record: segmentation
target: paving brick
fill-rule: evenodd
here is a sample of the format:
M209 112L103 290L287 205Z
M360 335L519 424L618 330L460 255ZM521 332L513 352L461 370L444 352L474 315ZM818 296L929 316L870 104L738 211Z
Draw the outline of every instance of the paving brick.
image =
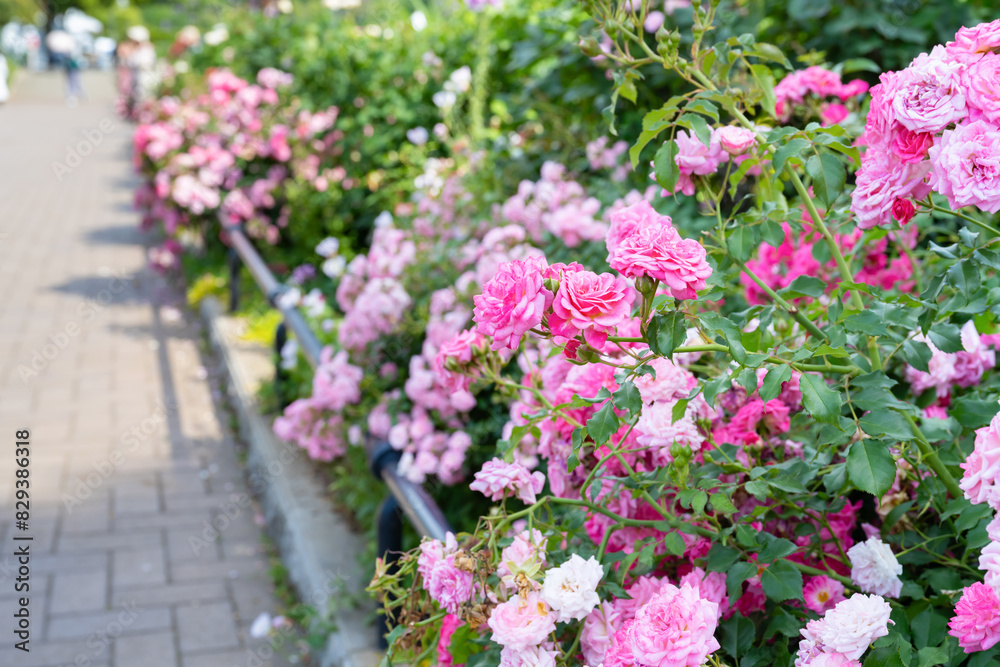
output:
M179 663L177 658L173 634L169 632L157 632L157 633L120 637L115 640L114 645L115 661L118 666L130 665L146 667L177 667Z
M179 604L189 604L195 602L207 602L224 600L228 597L225 586L220 582L203 582L195 584L173 584L144 588L135 588L115 590L113 594L113 603L118 604L135 600L138 605L150 607Z
M238 647L239 643L233 609L229 602L212 604L203 604L195 606L178 607L175 612L180 639L180 646L183 653Z
M93 570L88 572L61 572L54 575L54 582L49 609L49 614L94 611L102 611L106 609L107 603L107 570Z
M172 622L169 607L146 608L123 605L116 610L99 614L91 613L80 615L51 615L48 620L47 641L56 641L85 638L103 630L111 636L135 634L158 630L170 630Z
M164 555L162 547L157 547L152 549L130 550L115 551L112 562L112 578L115 589L166 584L167 580Z

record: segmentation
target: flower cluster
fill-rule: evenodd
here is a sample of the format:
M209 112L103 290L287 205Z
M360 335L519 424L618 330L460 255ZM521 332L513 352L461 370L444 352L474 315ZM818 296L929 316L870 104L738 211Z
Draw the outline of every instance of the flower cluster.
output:
M796 114L808 117L813 115L813 106L825 125L834 125L840 123L848 117L850 109L844 104L868 91L868 85L864 80L856 79L844 84L838 73L819 66L814 66L801 70L797 70L787 75L775 86L776 112L779 118L786 121Z
M291 81L291 75L272 68L263 69L256 84L241 79L228 70L218 69L206 75L206 92L183 100L164 96L144 110L134 136L134 164L148 179L136 195L136 203L145 213L142 225L148 227L160 221L167 236L177 236L189 228L204 232L204 228L220 221L224 225L244 224L248 234L276 244L291 214L284 202L286 190L291 182L306 183L319 192L344 179L336 168L321 169L324 162L336 154L341 133L333 129L339 112L335 106L317 113L302 109L282 91Z
M860 228L908 223L923 198L934 192L944 196L955 210L969 205L994 214L1000 209L1000 101L995 92L995 83L1000 74L1000 57L990 42L1000 31L1000 23L994 22L960 30L953 41L916 57L907 69L881 75L880 84L872 89L872 99L863 139L868 147L859 171L852 206Z

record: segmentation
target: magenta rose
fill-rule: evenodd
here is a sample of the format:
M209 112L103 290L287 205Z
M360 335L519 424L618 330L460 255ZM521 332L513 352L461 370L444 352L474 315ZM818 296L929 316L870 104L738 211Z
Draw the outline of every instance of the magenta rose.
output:
M722 149L732 156L738 156L747 152L754 144L756 140L756 135L753 131L746 128L734 126L726 126L716 130L715 135Z
M681 238L674 228L647 226L624 240L616 251L610 263L611 267L627 277L637 278L644 275L664 283L676 299L697 299L696 292L707 287L706 280L713 272L706 260L706 251L698 242Z
M921 161L925 158L930 147L934 141L934 134L914 132L904 127L900 127L893 138L890 146L893 153L904 163L916 163Z
M522 337L532 328L540 324L553 296L544 285L543 272L547 266L544 259L532 257L525 260L515 260L501 264L495 276L486 283L481 294L474 297L474 320L477 324L477 331L484 335L493 337L491 348L498 351L503 348L516 349Z
M891 212L894 219L901 224L906 224L915 216L916 208L910 199L896 199L892 206Z
M553 301L549 325L554 334L567 338L574 338L578 333L582 333L587 344L596 349L601 349L607 341L608 335L616 326L630 317L635 294L634 290L623 278L607 273L599 275L589 271L566 273Z
M908 164L897 161L893 157L870 148L866 153L856 179L856 187L852 195L851 209L857 217L857 223L860 228L867 229L876 226L895 226L892 211L893 206L898 199L913 198L920 199L927 195L931 188L925 183L925 178L930 168L930 163L926 162Z

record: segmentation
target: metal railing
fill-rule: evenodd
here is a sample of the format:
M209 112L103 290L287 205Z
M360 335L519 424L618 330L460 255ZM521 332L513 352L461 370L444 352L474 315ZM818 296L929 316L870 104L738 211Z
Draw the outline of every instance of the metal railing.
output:
M422 535L443 541L451 529L439 507L424 487L409 480L401 474L398 467L401 454L387 442L368 438L364 444L372 472L386 484L390 494L380 510L377 529L378 551L391 565L402 548L403 514L407 517L416 531ZM281 380L280 354L289 330L293 333L303 354L313 368L319 366L322 346L296 306L280 306L280 296L289 288L277 280L242 229L226 226L230 242L229 266L230 270L230 311L236 310L239 303L239 268L245 266L272 306L281 312L283 319L276 332L275 345L278 358L276 365L276 379ZM380 641L384 647L384 632L380 631Z

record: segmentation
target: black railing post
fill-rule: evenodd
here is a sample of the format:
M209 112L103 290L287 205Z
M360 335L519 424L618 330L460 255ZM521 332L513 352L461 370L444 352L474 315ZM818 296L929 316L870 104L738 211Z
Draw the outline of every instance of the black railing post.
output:
M229 281L230 297L229 308L230 312L236 312L239 302L239 284L241 260L235 249L231 247L228 251L227 256L229 268Z
M396 564L402 552L403 513L397 499L390 494L383 503L380 509L377 527L377 552L383 560L388 574L396 571ZM392 629L387 615L384 611L383 603L383 613L378 617L376 630L378 646L383 650L388 648L386 636Z
M274 349L275 355L275 390L276 396L282 409L288 406L290 402L287 398L287 394L285 386L288 374L282 367L283 359L282 352L287 342L287 328L285 322L283 321L278 324L275 333Z

